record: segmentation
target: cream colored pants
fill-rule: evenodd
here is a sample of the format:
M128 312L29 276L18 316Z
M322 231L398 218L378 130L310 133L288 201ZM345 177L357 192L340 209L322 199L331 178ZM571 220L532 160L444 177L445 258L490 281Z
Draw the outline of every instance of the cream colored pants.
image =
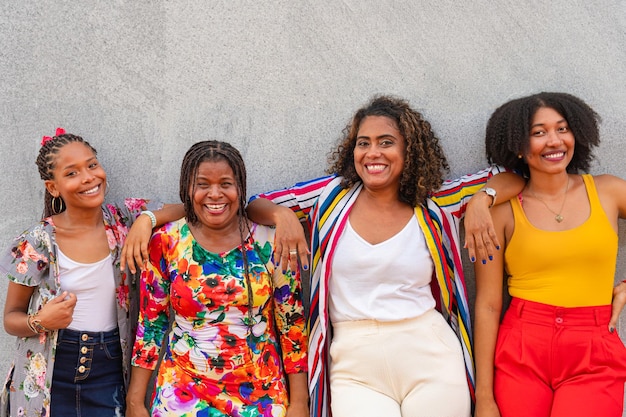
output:
M334 334L330 349L331 362L330 367L331 405L333 417L469 417L471 408L462 352L459 340L438 311L432 310L417 318L393 322L380 322L368 320L334 323Z

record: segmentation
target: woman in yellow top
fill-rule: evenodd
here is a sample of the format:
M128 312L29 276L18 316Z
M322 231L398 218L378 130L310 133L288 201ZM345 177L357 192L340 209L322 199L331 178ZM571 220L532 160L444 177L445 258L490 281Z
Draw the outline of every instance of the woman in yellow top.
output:
M515 416L551 417L600 416L621 416L626 378L626 348L615 331L615 323L626 301L626 283L614 284L618 239L618 218L626 218L626 181L611 175L577 174L588 169L594 147L599 144L598 115L582 100L565 93L541 93L511 101L498 108L490 118L486 133L487 156L492 162L520 170L528 179L524 190L507 204L495 206L492 213L499 241L504 243L505 250L495 252L493 262L475 265L477 284L475 332L475 353L477 377L476 417ZM503 270L506 275L512 301L501 323Z

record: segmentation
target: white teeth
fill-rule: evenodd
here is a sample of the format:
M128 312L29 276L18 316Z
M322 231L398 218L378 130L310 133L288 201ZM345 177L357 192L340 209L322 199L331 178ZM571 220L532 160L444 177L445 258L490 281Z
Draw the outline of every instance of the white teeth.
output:
M99 186L97 186L89 190L82 192L82 194L92 194L97 192L99 188Z
M557 152L559 153L547 154L549 155L544 155L544 158L549 159L557 159L561 158L565 156L565 152Z
M206 207L210 210L220 210L226 207L226 204L218 204L220 205L212 204L207 204Z
M366 167L369 172L379 172L385 169L385 165L380 164L382 165L367 165Z

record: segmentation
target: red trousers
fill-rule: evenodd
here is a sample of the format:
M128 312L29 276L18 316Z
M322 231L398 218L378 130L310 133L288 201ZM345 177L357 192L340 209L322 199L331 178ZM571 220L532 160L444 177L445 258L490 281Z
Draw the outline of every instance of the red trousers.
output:
M626 348L616 332L609 332L608 327L612 306L564 308L514 298L501 324L496 347L494 393L502 417L588 417L592 416L611 417L621 417L624 400L624 384L626 380Z

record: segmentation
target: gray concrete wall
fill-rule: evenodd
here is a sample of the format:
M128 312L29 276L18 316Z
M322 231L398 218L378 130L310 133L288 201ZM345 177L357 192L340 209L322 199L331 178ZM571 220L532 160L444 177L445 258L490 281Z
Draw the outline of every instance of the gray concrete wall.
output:
M0 5L0 241L5 248L9 239L38 219L42 211L43 188L34 164L41 136L61 126L88 139L97 149L108 172L112 198L146 196L176 202L178 170L184 152L195 141L211 138L230 141L242 151L249 170L249 191L253 193L283 186L324 173L328 153L354 110L375 93L390 93L406 97L426 115L443 141L455 177L486 165L482 140L486 120L494 107L511 98L543 90L568 91L588 101L603 117L601 145L593 173L610 172L626 178L624 135L626 122L626 0L486 1L413 0L275 1L212 0L208 1L57 1L51 2L4 0ZM0 337L0 369L7 368L14 340L3 333ZM624 278L626 267L623 242L616 278Z

